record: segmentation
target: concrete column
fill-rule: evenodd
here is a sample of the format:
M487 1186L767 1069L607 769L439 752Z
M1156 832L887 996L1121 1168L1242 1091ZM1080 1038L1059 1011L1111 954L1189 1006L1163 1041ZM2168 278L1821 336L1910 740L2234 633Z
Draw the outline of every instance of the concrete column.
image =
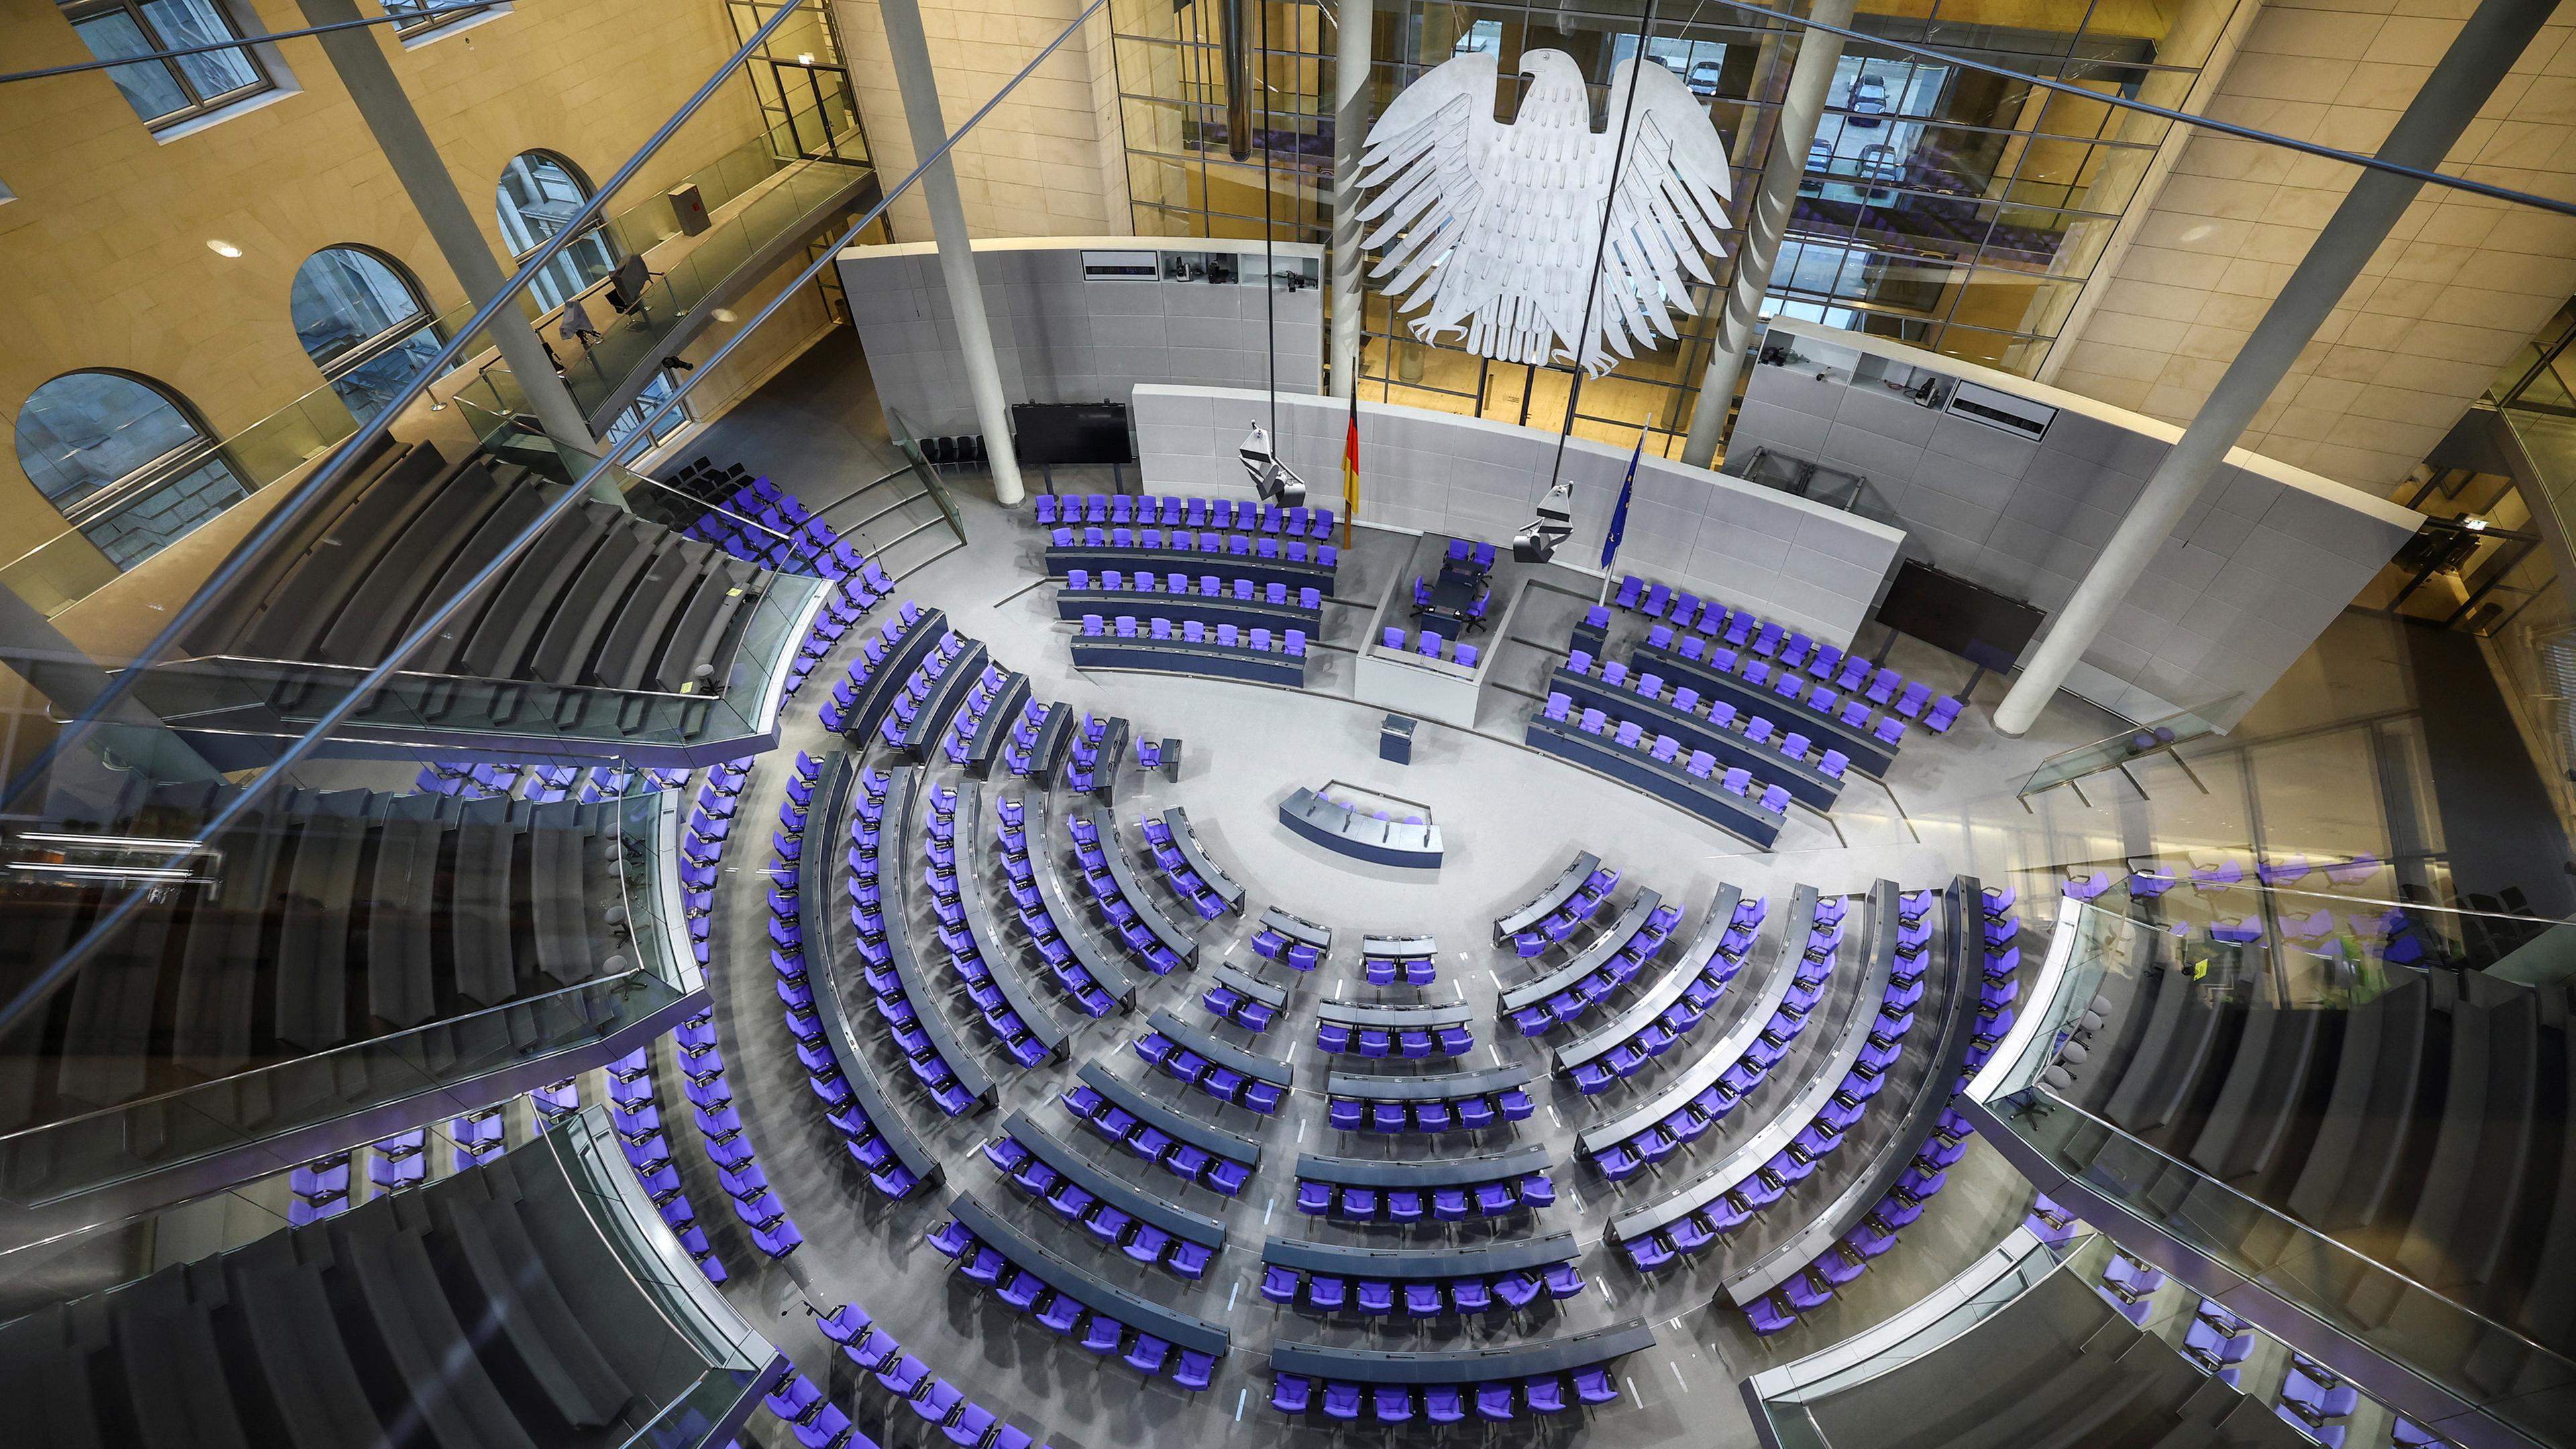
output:
M1798 49L1759 182L1743 214L1733 283L1720 318L1681 457L1689 466L1708 467L1715 455L1746 352L1759 325L1760 308L1827 99L1833 74L1844 48L1843 36L1808 29L1799 36ZM1816 22L1849 28L1856 0L1815 0L1808 17Z
M1364 302L1363 273L1366 263L1359 217L1363 199L1359 187L1360 162L1365 149L1366 99L1372 56L1373 0L1341 0L1337 14L1335 117L1334 226L1331 260L1333 282L1330 354L1330 395L1344 400L1351 397L1359 374Z
M2421 182L2388 172L2364 169L2176 445L2170 450L2017 677L1995 714L1997 729L2016 738L2028 730L2249 425L2420 190ZM2558 0L2483 0L2376 154L2382 159L2426 171L2438 166L2547 20Z
M508 280L446 165L393 72L384 50L391 27L333 31L317 38L452 271L478 308L498 295ZM583 457L596 458L600 446L526 317L515 303L497 310L487 329L548 437ZM322 25L360 20L355 0L297 0L309 24ZM608 501L623 503L612 487Z
M951 157L943 156L929 167L919 183L928 208L943 279L951 302L978 426L984 437L997 502L1007 507L1019 504L1026 496L1010 435L1008 414L975 260ZM917 157L928 157L948 139L918 0L882 0L880 7L908 130Z

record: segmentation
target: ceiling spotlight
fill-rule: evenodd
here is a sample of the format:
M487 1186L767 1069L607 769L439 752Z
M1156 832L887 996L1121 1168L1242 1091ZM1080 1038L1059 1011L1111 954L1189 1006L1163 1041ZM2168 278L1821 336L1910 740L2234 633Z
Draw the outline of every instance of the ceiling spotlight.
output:
M797 55L797 63L801 66L810 67L816 62L812 52L802 52Z
M224 258L235 259L243 255L242 249L237 245L229 241L220 239L210 239L205 243L209 250Z

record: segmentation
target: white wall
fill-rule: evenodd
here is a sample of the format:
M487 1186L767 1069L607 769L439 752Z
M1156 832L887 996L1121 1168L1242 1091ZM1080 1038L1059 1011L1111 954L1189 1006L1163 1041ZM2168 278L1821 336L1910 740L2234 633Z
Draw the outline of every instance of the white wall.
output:
M2062 607L2181 430L2114 406L1861 334L1773 326L1765 345L1786 341L1814 362L1802 367L1755 365L1727 457L1742 467L1757 447L1863 474L1904 524L1908 555L2054 612ZM2241 693L2228 725L2285 671L2416 529L2422 516L2358 490L2238 449L2178 526L2093 647L2069 687L2135 720ZM2037 443L1910 403L1878 382L1854 386L1851 367L1862 356L1992 387L2060 410Z
M1904 541L1901 530L1721 475L1649 456L1640 463L1625 539L1613 571L1642 573L1759 613L1839 644L1850 641ZM1557 441L1552 432L1402 406L1361 402L1360 522L1501 544L1527 524L1550 476ZM1250 423L1268 410L1259 392L1192 386L1138 386L1133 401L1141 470L1148 490L1241 498L1253 496L1235 451ZM1338 507L1348 404L1326 397L1281 397L1278 453L1310 486L1309 502ZM1565 446L1564 476L1575 480L1575 532L1556 557L1559 563L1594 570L1628 462L1628 451L1575 438Z
M1322 384L1322 289L1180 281L1084 281L1084 251L1230 252L1238 255L1238 275L1260 275L1264 256L1259 242L1094 237L978 240L975 248L1005 395L1010 402L1123 401L1139 383L1195 382L1223 386L1266 387L1269 364L1265 338L1275 335L1281 393L1319 394ZM896 411L921 435L976 432L945 282L930 243L850 247L836 261L883 406ZM1321 247L1280 242L1274 249L1277 268L1303 267L1320 277Z

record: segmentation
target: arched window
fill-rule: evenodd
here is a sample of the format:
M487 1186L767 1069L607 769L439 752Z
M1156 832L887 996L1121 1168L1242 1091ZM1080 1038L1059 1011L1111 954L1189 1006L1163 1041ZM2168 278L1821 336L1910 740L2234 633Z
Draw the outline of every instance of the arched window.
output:
M291 290L291 318L305 350L361 424L382 410L400 383L437 353L441 339L416 285L387 258L353 246L333 246L313 254L298 271Z
M122 570L142 561L248 494L248 488L191 409L177 395L148 380L122 373L88 370L61 375L36 389L18 413L15 435L19 464L38 490Z
M568 160L547 151L529 151L511 159L504 171L496 194L499 225L514 260L522 260L552 239L588 199L591 189ZM595 220L585 226L581 235L558 253L527 289L543 309L553 309L615 269L617 258L603 222Z

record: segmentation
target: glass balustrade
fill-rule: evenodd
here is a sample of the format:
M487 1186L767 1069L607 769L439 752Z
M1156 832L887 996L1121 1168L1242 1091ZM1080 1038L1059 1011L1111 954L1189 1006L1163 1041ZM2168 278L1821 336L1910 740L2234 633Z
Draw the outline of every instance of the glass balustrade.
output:
M2535 992L2504 975L2375 959L2338 979L2283 972L2256 941L2207 940L2158 918L2065 898L2038 977L2003 1042L1963 1093L1994 1143L2043 1189L2135 1252L2364 1385L2414 1421L2449 1435L2483 1412L2541 1444L2576 1443L2576 1372L2548 1303L2566 1286L2551 1276L2576 1222L2554 1198L2555 1158L2523 1150L2555 1138L2565 1093L2564 1026L2544 1022Z
M14 933L7 976L11 986L64 947L126 888L150 893L79 979L0 1042L12 1129L0 1134L0 1203L48 1223L46 1208L176 1166L226 1160L235 1180L365 1140L384 1109L418 1119L482 1108L499 1082L541 1060L554 1077L580 1066L558 1055L586 1048L602 1059L617 1034L656 1023L704 987L681 917L676 863L683 801L662 790L551 806L349 791L279 791L177 868L159 864L171 844L197 834L229 795L217 786L161 786L85 828L15 829L6 840ZM144 1010L174 991L183 1011L168 1040L152 1039ZM513 937L512 877L530 881L534 937Z

